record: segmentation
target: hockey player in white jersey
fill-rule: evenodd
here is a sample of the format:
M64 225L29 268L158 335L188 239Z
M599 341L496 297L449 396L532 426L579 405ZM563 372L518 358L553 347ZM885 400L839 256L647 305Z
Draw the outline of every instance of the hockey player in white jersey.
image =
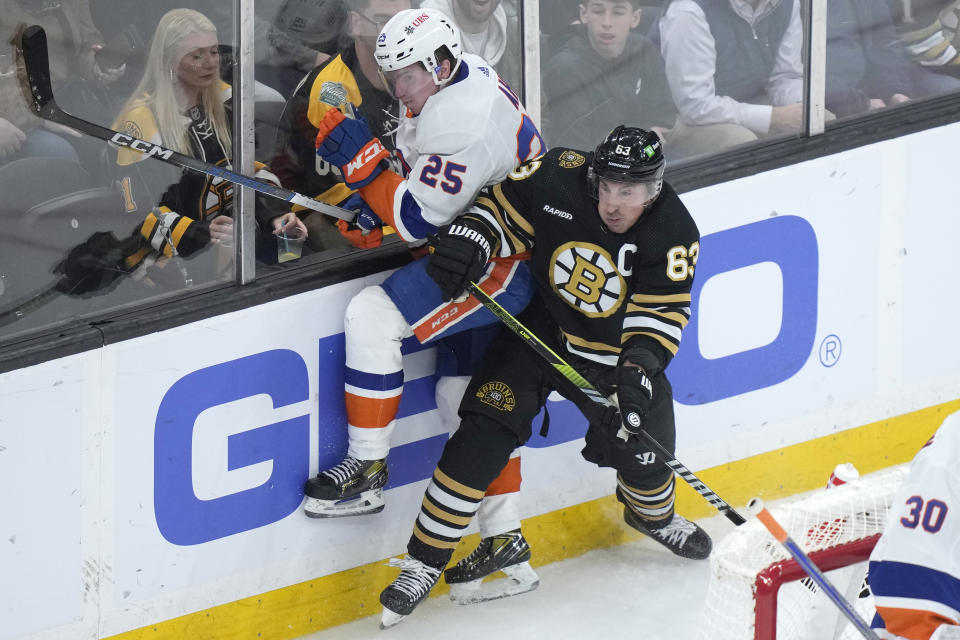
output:
M868 577L878 611L871 624L879 637L886 639L929 640L960 640L960 413L951 414L913 460L907 480L897 493L884 532L870 557Z
M384 82L403 105L395 144L405 175L388 170L386 149L371 133L362 117L351 119L332 108L318 126L317 154L340 169L347 187L357 189L371 209L407 242L422 241L465 210L482 187L502 181L516 166L545 152L544 141L515 93L481 57L462 53L459 32L443 13L433 10L400 11L385 25L377 40L376 57ZM426 261L417 260L392 274L381 285L365 288L350 302L345 315L346 355L345 391L349 446L346 459L306 482L306 512L311 517L333 517L379 512L384 506L382 491L387 481L386 461L403 385L401 341L413 335L422 343L435 342L472 329L498 324L496 318L473 298L445 303L438 288L425 272ZM448 583L477 585L482 577L501 569L513 572L508 585L491 594L453 590L454 600L473 601L517 593L536 587L536 576L529 567L530 548L522 535L515 497L520 485L520 461L516 451L485 498L479 518L482 541L477 550L446 574ZM535 288L523 257L492 262L477 284L513 313L525 308ZM463 376L441 378L437 386L438 404L449 427L460 423L455 412L471 371L443 371L438 364L438 374ZM460 356L448 360L463 365Z

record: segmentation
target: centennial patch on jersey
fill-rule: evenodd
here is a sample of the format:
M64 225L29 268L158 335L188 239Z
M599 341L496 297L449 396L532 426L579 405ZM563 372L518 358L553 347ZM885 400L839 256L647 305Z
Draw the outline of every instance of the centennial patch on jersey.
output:
M483 384L476 393L476 397L483 403L488 405L500 411L509 412L514 409L516 402L514 393L509 386L501 382L495 381Z
M122 131L128 135L136 138L143 139L143 135L141 130L138 124L134 121L130 120L127 120L123 122Z
M616 268L616 263L607 251L600 246L589 243L567 242L558 247L552 255L549 268L551 285L562 300L588 317L606 317L616 312L624 301L627 287L623 278Z
M559 157L559 164L562 168L569 169L574 169L584 164L585 158L583 155L572 150L565 150Z

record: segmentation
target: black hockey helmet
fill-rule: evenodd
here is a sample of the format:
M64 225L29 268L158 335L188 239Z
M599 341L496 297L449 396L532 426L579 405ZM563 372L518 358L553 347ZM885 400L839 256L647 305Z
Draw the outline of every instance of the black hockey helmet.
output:
M661 140L656 133L639 128L619 125L610 132L602 143L597 146L587 173L588 189L593 198L598 198L598 186L601 178L619 182L648 184L651 200L656 198L661 191L665 165Z

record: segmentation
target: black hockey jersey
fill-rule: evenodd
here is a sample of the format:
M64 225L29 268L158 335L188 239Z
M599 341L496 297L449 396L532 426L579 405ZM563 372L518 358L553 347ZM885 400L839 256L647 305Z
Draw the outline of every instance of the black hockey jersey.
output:
M587 170L593 154L559 148L521 166L503 182L484 189L472 209L464 216L481 220L496 233L494 255L507 256L531 250L530 264L548 311L561 330L565 348L572 354L606 365L616 365L622 345L639 343L657 356L664 368L679 347L681 332L690 318L691 289L699 250L699 233L695 222L673 189L665 182L660 196L631 229L621 235L608 231L600 219L596 202L587 191Z
M300 83L284 109L279 128L276 150L269 164L282 183L289 189L312 196L321 201L338 205L353 193L342 181L338 168L330 165L316 154L315 141L318 131L317 127L329 107L319 101L321 86L328 81L341 83L347 91L347 100L358 107L370 126L372 133L392 152L394 148L393 137L398 124L399 102L387 92L375 88L361 72L352 42L337 55L311 71ZM399 169L399 161L391 160Z

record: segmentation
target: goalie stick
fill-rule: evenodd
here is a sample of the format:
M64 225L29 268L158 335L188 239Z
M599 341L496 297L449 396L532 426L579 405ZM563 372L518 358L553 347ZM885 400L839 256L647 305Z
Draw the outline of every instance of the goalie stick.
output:
M840 610L854 626L861 635L868 640L880 640L874 631L855 611L853 607L833 585L820 570L812 560L790 536L777 520L764 506L763 502L758 498L754 498L748 503L747 510L756 516L764 526L786 549L800 566Z
M592 401L605 407L614 406L612 402L601 393L587 380L550 347L526 328L523 324L482 290L476 283L469 282L468 291L529 346ZM746 521L742 516L707 486L652 436L641 428L636 434L645 444L655 450L669 467L737 527ZM625 429L621 428L618 436L625 439Z
M34 25L24 30L19 47L23 58L31 94L32 109L41 118L67 126L97 138L138 151L150 157L178 166L190 169L253 189L261 193L352 223L355 212L315 200L306 196L277 186L200 160L147 141L87 121L63 111L55 101L51 85L46 35L42 27Z

